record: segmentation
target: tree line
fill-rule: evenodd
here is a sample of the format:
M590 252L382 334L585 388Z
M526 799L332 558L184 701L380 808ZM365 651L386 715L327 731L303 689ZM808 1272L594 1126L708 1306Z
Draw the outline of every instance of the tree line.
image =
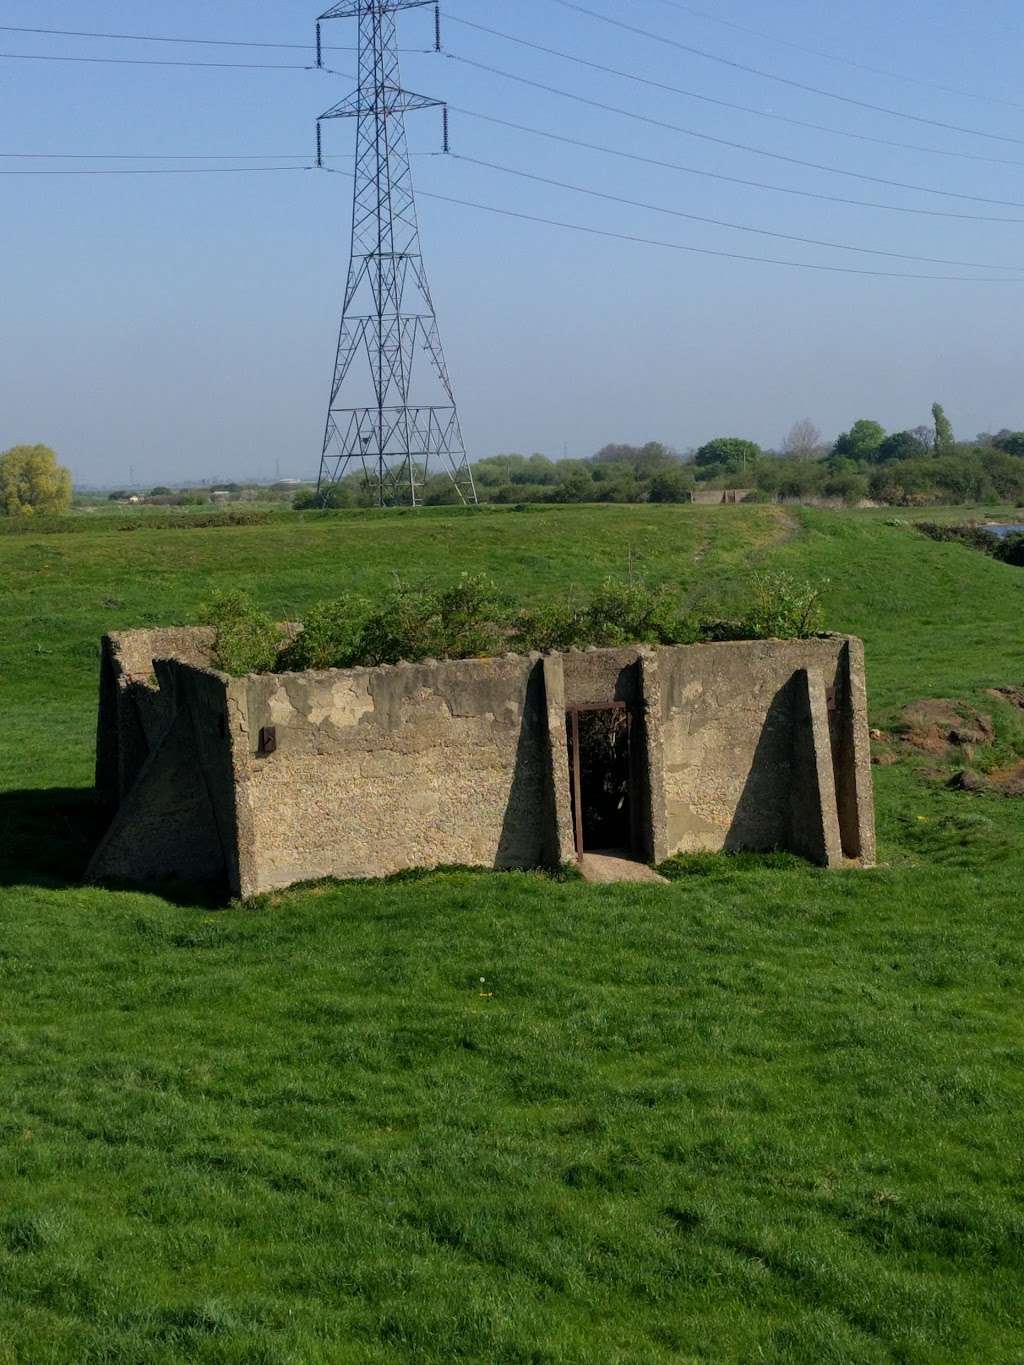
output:
M810 420L797 421L778 450L766 450L750 438L720 436L685 454L655 440L642 445L608 444L589 458L555 460L543 455L506 454L477 461L472 467L479 498L495 504L602 502L687 502L704 489L739 488L747 501L830 501L854 506L868 502L899 506L1001 502L1024 504L1024 432L1007 430L980 434L970 441L958 441L942 405L935 403L930 424L889 433L878 421L861 418L829 444ZM327 496L328 506L357 506L371 500L358 474L333 487ZM435 475L424 483L423 499L429 506L458 502L458 496L446 475ZM310 508L324 503L312 490L304 490L295 502Z
M861 418L829 444L810 420L796 422L778 450L766 450L753 440L735 436L720 436L685 454L657 440L638 445L610 443L588 458L555 460L541 454L505 454L476 461L471 467L480 500L494 504L687 502L704 490L736 488L746 501L830 501L854 506L867 502L897 506L990 503L1024 504L1024 431L983 432L970 441L959 441L941 404L935 403L929 424L891 432L875 420ZM25 516L68 511L73 497L72 478L49 447L21 445L0 454L0 515ZM365 506L375 501L358 472L320 496L313 488L268 490L292 498L298 508ZM444 506L460 501L449 477L438 473L422 482L422 502ZM208 499L210 491L158 487L146 501L182 503ZM225 493L242 493L241 485L221 485Z

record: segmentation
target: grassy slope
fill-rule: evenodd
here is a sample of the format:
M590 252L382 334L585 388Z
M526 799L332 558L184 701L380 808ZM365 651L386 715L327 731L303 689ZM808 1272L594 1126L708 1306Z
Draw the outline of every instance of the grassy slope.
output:
M1020 804L947 794L900 767L877 772L884 870L861 875L730 867L665 888L590 888L527 876L454 875L287 893L259 909L203 917L192 904L64 886L83 856L82 797L40 791L87 784L97 632L107 625L185 619L213 583L244 581L283 616L338 584L372 587L397 559L408 571L485 567L535 594L623 569L631 550L651 578L727 578L751 556L830 574L830 624L866 636L876 713L924 693L959 695L1023 677L1020 572L857 515L803 513L800 535L778 509L597 508L481 517L343 518L308 526L0 540L8 597L0 662L5 714L0 819L17 837L0 844L0 1081L0 1361L892 1361L1011 1361L1024 1356L1021 1114L1024 1035L1019 1009L1024 951L1018 913L1024 858Z

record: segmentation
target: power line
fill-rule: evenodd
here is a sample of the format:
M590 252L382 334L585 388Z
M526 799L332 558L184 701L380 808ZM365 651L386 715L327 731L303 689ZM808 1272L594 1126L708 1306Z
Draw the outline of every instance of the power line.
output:
M166 161L226 161L309 160L308 153L275 155L235 154L212 155L208 154L64 154L46 153L0 152L0 159L37 160Z
M915 207L907 207L826 194L741 178L643 155L532 127L450 104L451 112L568 145L622 158L648 165L753 188L847 206L864 207L890 212L963 221L1014 224L1024 223L1024 219L1019 219Z
M69 56L0 52L0 59L70 63L135 65L153 66L231 69L290 70L303 71L317 68L311 65L256 63L210 62L164 59Z
M58 36L119 41L135 41L170 44L238 47L245 48L311 50L311 44L243 41L239 40L215 40L199 38L190 38L72 30L6 25L0 25L0 32L10 32L37 35ZM350 47L341 50L352 51L357 49Z
M311 51L311 43L262 42L237 40L217 40L189 37L174 37L57 29L7 25L0 25L0 32L22 33L26 34L169 44ZM354 46L325 46L322 50L354 52L359 50ZM401 50L414 53L435 51L432 49L414 49Z
M999 200L879 177L801 159L749 145L722 138L640 114L634 111L584 97L559 87L552 86L449 52L448 58L581 104L716 144L751 153L805 168L814 169L886 186L997 206L1024 209L1024 202Z
M431 192L420 191L422 197L515 219L571 230L612 239L653 246L700 255L761 264L769 264L828 273L836 273L866 277L929 281L953 281L980 284L1013 284L1024 283L1024 279L985 278L974 276L952 276L913 274L898 272L870 271L848 267L824 265L752 256L689 246L534 215Z
M892 70L873 66L831 53L808 47L749 27L682 3L678 0L657 0L657 2L731 29L819 58L842 64L854 69L939 91L956 96L1021 110L1024 106L1013 101L945 85ZM309 51L310 43L223 40L72 30L9 25L0 25L0 32L170 44ZM325 45L323 51L357 52L355 45ZM400 51L411 53L429 53L434 49L407 48ZM448 14L447 21L468 24L466 20Z
M220 155L202 154L69 154L11 152L0 152L0 159L38 160L165 161L244 161L288 160L309 161L309 154L224 154ZM355 159L352 154L324 155L324 160L350 161ZM409 152L414 157L432 157L445 155L441 152Z
M874 66L832 53L809 47L747 26L686 4L679 0L655 0L676 10L754 37L780 45L807 55L845 65L853 69L965 98L1021 110L1024 106L1011 100L950 86L889 69Z
M208 174L257 174L265 172L294 171L308 171L315 168L308 164L303 166L211 167L159 168L21 169L0 169L0 175L5 176L138 176Z
M1024 162L902 142L832 127L732 102L682 88L588 59L580 55L563 51L464 19L448 16L449 21L548 55L666 92L759 117L815 131L897 149L1024 169Z
M618 28L720 64L810 93L880 113L944 129L987 139L1024 145L1024 139L987 132L893 109L806 84L737 62L597 12L577 3L573 0L553 0L556 4Z
M639 201L472 157L455 154L457 160L539 183L640 209L661 213L705 224L808 245L880 256L920 263L987 270L1024 271L1024 266L1017 266L937 258L877 249L774 231L691 213L665 206Z
M1023 219L887 204L799 189L729 175L620 149L516 122L452 104L451 112L566 145L678 172L777 193L847 206L869 208L895 213L963 221L1020 225ZM307 162L308 154L224 154L215 156L207 154L72 154L0 152L0 160L11 160L192 161L291 160ZM416 158L432 158L445 155L435 151L410 152ZM352 161L351 154L323 156L325 161Z

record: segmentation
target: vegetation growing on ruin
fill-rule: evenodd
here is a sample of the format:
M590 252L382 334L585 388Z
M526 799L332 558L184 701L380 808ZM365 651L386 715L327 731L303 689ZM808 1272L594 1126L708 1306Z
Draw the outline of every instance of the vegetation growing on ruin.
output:
M244 593L237 590L217 593L200 610L200 620L215 629L215 660L224 671L237 674L374 666L426 660L494 657L502 653L618 647L633 644L674 645L711 641L810 637L824 628L821 588L778 570L753 573L738 598L736 615L724 618L693 607L680 592L665 585L655 588L639 580L607 578L591 595L576 593L524 609L487 574L467 574L444 586L397 581L376 604L352 595L316 603L301 617L296 634L278 625Z
M1024 1216L1020 1196L1024 964L1022 800L950 791L909 760L876 769L882 867L872 873L824 873L786 859L676 859L671 887L589 886L521 875L442 873L378 884L306 887L216 915L189 887L115 893L77 884L99 825L91 800L98 638L103 630L190 621L215 591L244 588L271 621L306 619L326 591L380 601L394 562L438 582L485 569L534 607L573 587L587 598L611 575L674 583L698 604L708 584L730 601L755 567L821 583L828 625L865 637L873 723L885 727L908 700L957 697L995 714L987 689L1024 681L1024 576L961 544L932 542L886 514L663 506L384 516L354 513L303 524L151 532L131 539L132 573L118 532L14 537L0 541L6 612L0 645L5 734L0 749L0 1075L0 1360L42 1362L416 1361L577 1362L779 1361L795 1365L1015 1361L1024 1347Z

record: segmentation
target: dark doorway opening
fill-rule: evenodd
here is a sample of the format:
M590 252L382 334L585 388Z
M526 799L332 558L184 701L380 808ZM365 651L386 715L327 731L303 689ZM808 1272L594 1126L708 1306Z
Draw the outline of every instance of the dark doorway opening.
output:
M609 706L572 708L567 714L572 809L577 856L590 852L617 852L630 856L634 849L634 812L632 728L630 711L622 702Z

